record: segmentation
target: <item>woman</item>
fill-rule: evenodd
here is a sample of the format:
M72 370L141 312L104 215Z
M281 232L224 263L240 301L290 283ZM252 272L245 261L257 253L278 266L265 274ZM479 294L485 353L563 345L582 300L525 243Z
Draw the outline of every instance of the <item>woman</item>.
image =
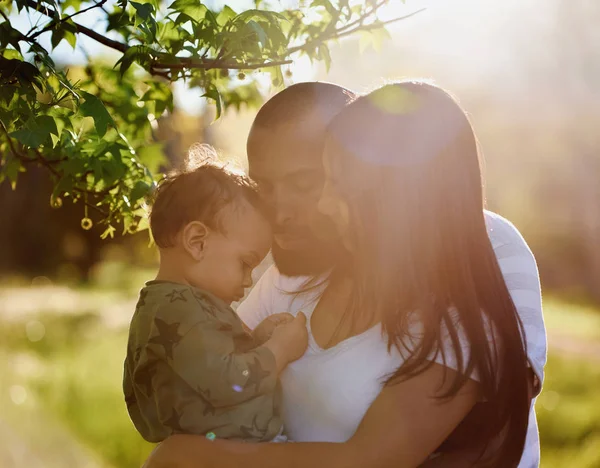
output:
M418 466L433 453L469 453L495 467L518 466L525 444L531 396L529 389L530 376L521 322L508 291L486 229L477 146L473 131L463 111L447 93L428 84L407 82L386 86L355 101L337 116L328 128L323 161L327 178L319 206L333 220L347 259L337 265L326 279L311 278L288 289L309 298L314 310L308 310L310 336L317 353L343 355L361 348L370 354L363 364L374 366L385 380L358 419L354 419L344 443L242 444L226 441L210 444L196 436L175 436L163 443L151 459L150 466L266 466L357 467ZM448 466L450 458L443 454L427 463ZM351 380L349 384L361 389L364 382ZM347 365L359 366L360 355ZM304 383L296 378L297 393ZM291 420L288 429L299 434ZM333 441L336 437L327 435L319 439ZM286 372L295 373L294 364Z

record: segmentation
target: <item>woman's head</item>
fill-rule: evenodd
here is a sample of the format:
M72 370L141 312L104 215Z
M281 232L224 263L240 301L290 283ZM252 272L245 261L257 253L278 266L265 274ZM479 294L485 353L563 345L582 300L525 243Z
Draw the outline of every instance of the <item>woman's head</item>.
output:
M328 129L324 154L324 167L328 176L320 203L321 211L331 215L339 229L350 242L357 231L347 223L356 223L371 218L373 222L361 227L360 231L370 231L379 238L382 227L407 235L422 226L425 231L432 225L442 225L446 218L460 225L461 218L483 218L483 202L477 143L471 126L465 114L452 97L442 89L420 82L402 82L385 86L357 99L335 118ZM450 213L449 206L460 211ZM348 209L355 211L350 219ZM402 239L395 236L397 243Z
M411 347L412 354L389 382L414 375L426 369L434 352L445 352L441 336L448 336L462 372L447 394L455 394L474 370L479 375L483 397L494 405L494 418L488 422L489 434L480 434L484 443L504 429L509 435L497 453L502 466L511 466L519 458L526 432L528 411L526 354L521 342L521 327L487 235L477 141L466 114L449 94L436 86L420 82L402 82L385 86L357 99L336 116L328 128L324 153L326 182L318 208L334 220L340 235L353 260L348 271L337 273L351 276L355 285L349 319L360 320L368 309L382 322L391 346L404 346L413 314L417 310L425 331ZM459 333L468 339L471 351L468 356L463 356L457 340ZM495 333L490 337L490 324Z

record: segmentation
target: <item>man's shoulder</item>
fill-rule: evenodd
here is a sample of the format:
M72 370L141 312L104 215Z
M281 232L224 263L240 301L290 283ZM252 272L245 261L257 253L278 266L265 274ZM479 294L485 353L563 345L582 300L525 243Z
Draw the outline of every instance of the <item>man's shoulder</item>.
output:
M524 246L529 250L526 242L522 235L512 222L498 214L485 209L484 213L488 234L495 249L498 246L509 244L518 244Z

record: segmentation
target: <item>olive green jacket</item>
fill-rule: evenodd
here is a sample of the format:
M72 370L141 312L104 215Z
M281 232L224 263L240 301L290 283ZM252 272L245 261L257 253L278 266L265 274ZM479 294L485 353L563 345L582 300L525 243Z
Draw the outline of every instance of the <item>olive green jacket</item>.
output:
M158 442L175 433L208 434L208 437L262 441L272 440L281 430L282 422L279 413L281 395L274 356L267 348L259 347L245 330L242 321L230 307L210 293L178 283L151 281L142 289L130 327L123 386L128 412L139 433L149 442Z

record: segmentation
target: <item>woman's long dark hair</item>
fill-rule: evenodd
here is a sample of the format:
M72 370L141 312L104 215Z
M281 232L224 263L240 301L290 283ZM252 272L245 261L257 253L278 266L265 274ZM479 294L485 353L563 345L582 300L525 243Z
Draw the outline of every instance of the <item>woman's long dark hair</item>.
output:
M348 206L348 234L354 263L346 273L352 277L353 290L346 318L355 323L370 310L381 321L391 347L396 346L407 359L388 381L388 386L416 375L429 368L433 356L456 360L459 372L440 398L453 397L475 372L488 410L484 427L478 429L477 440L470 441L478 448L488 447L485 462L498 467L517 467L524 448L529 412L528 369L523 328L506 286L487 233L477 141L465 113L451 96L440 88L422 82L402 82L385 86L356 100L338 115L329 126L325 154L331 185ZM416 318L422 327L417 337L413 332ZM501 442L490 450L492 440ZM468 348L461 348L461 341L468 342Z

